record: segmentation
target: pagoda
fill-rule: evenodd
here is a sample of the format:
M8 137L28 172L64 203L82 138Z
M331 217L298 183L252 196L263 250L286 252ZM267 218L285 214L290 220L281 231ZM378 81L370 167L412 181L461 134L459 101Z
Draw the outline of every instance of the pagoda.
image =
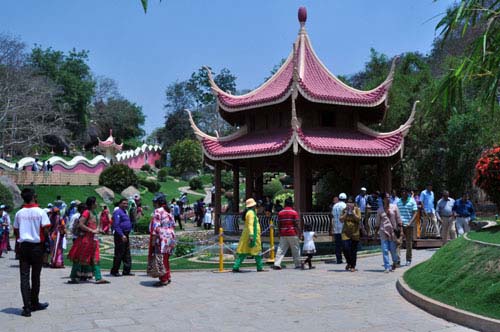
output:
M109 162L116 162L116 154L117 152L122 150L123 146L123 142L122 144L117 144L112 134L112 129L110 129L109 137L104 141L101 141L98 137L98 150L101 151Z
M313 176L319 169L336 169L340 164L352 180L352 192L357 192L360 187L360 165L376 165L380 190L391 190L391 167L398 162L403 151L404 141L414 119L416 102L408 120L394 131L383 133L372 130L367 125L380 123L386 115L388 108L388 94L392 84L395 68L395 58L386 79L377 87L368 91L361 91L347 85L329 71L315 53L306 30L307 10L302 6L298 12L300 29L292 50L284 63L274 75L258 88L244 95L232 95L218 87L209 71L210 84L217 101L218 112L228 123L239 128L235 133L225 137L211 136L201 131L194 122L189 112L189 120L196 136L201 143L206 161L215 166L215 215L218 223L221 210L221 168L231 168L234 173L234 207L239 205L239 171L244 170L246 181L246 197L262 198L263 188L263 172L285 172L293 176L295 209L300 213L312 210L312 198Z

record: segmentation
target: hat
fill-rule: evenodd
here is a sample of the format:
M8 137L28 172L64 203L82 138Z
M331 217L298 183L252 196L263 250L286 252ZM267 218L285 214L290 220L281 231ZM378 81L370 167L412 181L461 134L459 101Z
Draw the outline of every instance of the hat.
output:
M256 203L254 199L252 198L250 198L246 200L246 207L249 208L256 206Z
M347 199L347 195L344 193L340 193L339 198L341 200L346 200Z
M362 186L361 191L367 191L367 190L364 186L363 188Z
M48 203L47 206L47 208L52 208L53 206L53 204L52 203Z
M1 206L0 204L0 209L3 210L7 207L6 206L2 204Z

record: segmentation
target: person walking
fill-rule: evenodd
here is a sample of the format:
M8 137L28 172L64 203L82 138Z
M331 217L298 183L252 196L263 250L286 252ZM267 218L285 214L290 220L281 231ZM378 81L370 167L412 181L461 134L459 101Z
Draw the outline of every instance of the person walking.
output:
M102 278L100 267L100 258L99 241L95 235L99 233L97 222L97 217L95 211L97 207L96 198L92 196L87 198L84 209L78 222L74 227L78 229L78 237L74 240L73 245L68 254L68 258L73 262L72 268L70 276L69 284L79 284L79 279L85 280L94 276L97 284L106 284L110 282Z
M420 200L422 204L422 210L425 216L423 224L422 231L425 237L433 236L438 237L440 236L439 231L437 224L437 218L435 212L434 202L435 198L433 191L432 192L433 187L431 183L427 184L427 188L420 193ZM428 234L428 223L431 222L433 227L434 233Z
M381 242L381 248L382 250L385 273L391 272L395 270L398 259L396 251L396 240L399 236L397 233L402 226L402 222L399 211L396 205L390 204L390 193L383 193L383 204L378 208L376 219L376 228L379 228L379 234ZM393 261L392 268L389 261L389 251Z
M436 215L437 219L441 222L441 236L443 244L447 243L450 238L452 240L456 238L456 231L455 220L453 217L453 207L455 203L455 200L449 196L449 192L445 189L442 194L442 198L437 202L436 209Z
M315 233L312 228L312 225L309 223L305 223L304 226L303 238L304 242L303 247L303 252L307 257L301 264L301 269L305 269L305 265L307 262L309 269L313 269L315 268L312 264L312 258L316 251L314 240L316 237Z
M101 228L103 233L107 235L108 233L109 235L111 225L110 214L108 207L105 204L103 207L103 210L100 215L99 220L100 224L100 228Z
M368 217L366 213L367 199L367 194L366 196L367 189L364 187L362 187L359 194L355 197L355 203L359 208L361 213L360 230L361 230L363 234L361 235L366 236L368 236L368 232L366 231L370 228L367 225Z
M357 250L360 237L360 230L361 212L359 207L355 206L354 199L350 196L347 200L346 207L343 211L339 219L343 224L341 237L347 264L345 268L347 271L356 272L357 254Z
M293 201L290 197L285 200L285 208L279 212L277 222L278 222L279 230L280 240L274 263L273 269L277 270L281 270L281 263L289 248L291 249L293 259L295 268L301 268L300 255L300 248L299 233L300 235L299 217L298 213L293 208Z
M12 249L10 244L11 224L11 220L8 211L9 207L4 204L0 205L1 217L3 224L6 225L5 231L5 235L7 240L7 251L11 251Z
M213 215L214 211L212 203L209 203L209 204L205 212L203 220L203 225L205 230L210 230L213 224Z
M470 200L467 192L462 193L462 197L456 200L453 207L453 215L456 220L456 225L458 236L462 236L465 232L466 233L470 231L470 222L475 221L475 210L473 204Z
M342 252L343 248L342 237L342 231L343 225L341 221L340 222L340 217L346 207L346 202L347 196L344 192L339 195L339 202L335 203L332 208L332 222L330 226L329 234L334 237L335 248L336 262L338 264L342 264Z
M44 238L48 237L48 231L50 227L50 221L45 211L39 207L36 201L36 194L34 190L30 188L26 188L21 191L21 196L24 202L23 207L16 213L14 223L14 231L19 247L20 275L20 285L23 302L23 310L21 315L25 317L30 317L33 311L43 310L48 307L49 303L42 303L39 301L40 281L40 277L42 266L42 260L43 250L42 245ZM31 286L30 283L30 271L31 273Z
M169 262L169 258L175 247L175 235L174 231L175 225L175 221L168 208L165 195L162 193L157 193L153 199L154 211L152 220L150 226L150 230L151 238L148 259L148 267L151 263L151 260L155 259L159 254L162 257L161 262L164 267L159 268L157 272L161 271L159 277L159 281L154 285L158 287L168 285L171 281L171 272Z
M131 271L132 264L130 250L129 235L132 229L132 223L127 213L128 203L127 199L123 198L118 202L118 208L113 214L114 244L115 245L114 252L113 266L110 272L111 275L117 277L122 275L118 272L123 261L123 276L131 276L135 275Z
M415 200L411 197L411 193L406 189L401 189L401 197L397 204L400 214L403 226L403 234L405 239L406 249L406 265L409 266L411 265L412 257L412 251L414 232L414 223L416 215L418 208ZM400 252L402 241L402 237L398 238L396 251L399 261L401 258Z
M180 207L174 197L171 202L171 211L174 217L175 223L176 221L179 225L179 229L182 230L183 230L183 228L181 218L181 212Z
M264 272L263 263L261 253L262 248L261 245L261 230L255 209L257 204L253 198L246 199L246 209L244 213L244 228L241 235L236 252L237 256L232 270L234 272L240 272L240 268L241 264L247 256L253 256L255 259L257 267L257 272Z
M64 254L63 256L64 247L63 249L64 244L66 231L65 230L65 219L62 217L58 208L54 207L52 210L52 213L50 217L51 224L50 235L50 268L64 268Z
M5 207L6 206L2 205L0 207L0 256L1 258L3 254L8 252L9 236L9 228L10 224L7 219L3 216L6 214Z

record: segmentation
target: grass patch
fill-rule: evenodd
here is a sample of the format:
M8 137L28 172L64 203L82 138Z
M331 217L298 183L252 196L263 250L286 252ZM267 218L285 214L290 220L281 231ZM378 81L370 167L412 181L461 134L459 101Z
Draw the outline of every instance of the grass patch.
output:
M493 318L500 319L500 252L498 247L479 245L461 238L450 242L435 253L431 259L408 270L404 275L404 279L411 288L429 297L457 308Z
M101 186L56 186L40 185L36 185L32 187L38 195L38 202L41 208L46 207L48 203L53 203L58 195L68 204L73 200L78 200L85 203L87 197L91 196L95 196L99 205L104 202L101 198L95 191L95 189ZM20 186L20 190L29 186Z
M468 233L468 237L471 239L495 244L500 244L500 225L496 226L495 226Z

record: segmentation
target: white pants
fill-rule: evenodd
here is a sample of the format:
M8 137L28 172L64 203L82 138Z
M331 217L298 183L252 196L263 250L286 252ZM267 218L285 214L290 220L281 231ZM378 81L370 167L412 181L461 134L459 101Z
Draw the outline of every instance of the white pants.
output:
M274 263L275 266L280 266L282 260L290 247L295 265L295 267L301 267L300 256L300 247L299 238L296 236L280 236L280 240Z
M462 236L465 233L470 231L469 223L470 219L470 217L457 217L456 220L456 227L458 235L458 236Z

